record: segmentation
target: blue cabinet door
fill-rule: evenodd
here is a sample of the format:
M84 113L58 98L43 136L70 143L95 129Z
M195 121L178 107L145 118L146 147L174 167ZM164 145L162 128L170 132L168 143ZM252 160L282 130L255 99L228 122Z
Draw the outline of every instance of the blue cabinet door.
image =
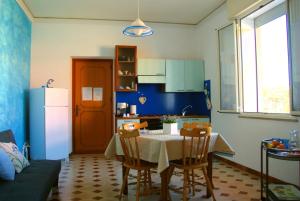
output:
M166 60L166 80L165 91L168 92L184 92L184 60Z

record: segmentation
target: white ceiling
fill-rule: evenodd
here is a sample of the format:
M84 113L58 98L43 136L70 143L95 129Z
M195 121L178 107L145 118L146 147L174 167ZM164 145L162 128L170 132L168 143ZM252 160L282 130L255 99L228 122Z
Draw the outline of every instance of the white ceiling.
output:
M44 18L67 19L82 19L105 20L111 20L132 21L137 18L137 0L21 0L23 1L34 18ZM143 21L150 22L166 23L189 24L196 24L225 2L227 0L140 0L140 17Z

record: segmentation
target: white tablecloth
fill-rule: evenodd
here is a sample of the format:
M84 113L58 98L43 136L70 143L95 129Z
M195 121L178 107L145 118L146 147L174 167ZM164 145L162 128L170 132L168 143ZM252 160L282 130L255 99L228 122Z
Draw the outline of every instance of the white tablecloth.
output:
M160 173L164 170L169 166L169 161L172 160L181 159L182 155L182 147L181 149L183 137L179 135L169 135L163 134L162 130L154 132L157 134L149 134L141 135L138 138L139 147L140 151L140 158L143 160L154 163L158 163L158 172ZM209 152L220 152L234 155L234 151L232 148L227 142L220 134L216 133L211 133ZM105 158L110 159L116 155L124 155L122 149L118 134L115 134L111 140L105 152Z

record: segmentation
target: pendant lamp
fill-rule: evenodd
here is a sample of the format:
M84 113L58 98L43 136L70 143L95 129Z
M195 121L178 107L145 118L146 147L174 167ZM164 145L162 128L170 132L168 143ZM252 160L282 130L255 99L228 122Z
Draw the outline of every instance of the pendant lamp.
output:
M151 27L145 25L145 23L140 19L139 14L139 0L138 1L138 17L131 25L126 27L123 31L123 34L129 36L136 37L140 37L149 36L153 34L153 31Z

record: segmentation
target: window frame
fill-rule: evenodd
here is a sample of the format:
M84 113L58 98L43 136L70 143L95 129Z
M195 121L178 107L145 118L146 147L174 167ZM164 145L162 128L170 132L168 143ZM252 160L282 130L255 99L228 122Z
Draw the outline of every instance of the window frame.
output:
M231 22L217 29L216 28L217 33L218 43L218 55L219 75L219 108L218 112L223 113L232 113L239 114L240 112L240 105L239 88L240 90L239 84L240 86L239 79L239 72L238 63L239 65L237 54L238 56L238 49L237 42L238 44L237 35L237 31L236 24L235 22ZM230 26L233 26L233 34L232 32L234 39L234 61L235 75L236 97L236 104L237 106L235 110L234 109L230 110L222 109L222 85L221 81L222 75L222 71L221 67L222 67L221 61L220 48L220 31Z
M293 59L292 42L292 33L291 28L292 30L291 23L291 7L290 7L293 2L289 0L287 0L287 16L288 24L287 22L288 38L288 44L289 58L289 62L290 80L290 106L291 106L290 110L290 114L294 116L300 116L300 110L294 110L294 93L293 86L294 80L293 82L294 77L293 72Z
M291 52L290 47L291 49L290 42L290 36L289 29L290 31L289 20L289 15L288 0L285 0L283 3L285 5L286 25L287 34L288 58L289 83L289 95L290 109L289 113L270 113L258 112L258 91L257 86L258 88L257 69L257 64L255 69L256 73L256 92L257 96L256 101L257 106L256 108L256 112L244 112L244 88L243 84L244 78L243 72L242 53L242 48L241 25L241 20L248 16L260 9L260 8L257 9L243 16L236 20L237 26L236 26L238 30L237 31L238 44L237 49L239 60L239 67L240 87L239 91L240 95L240 117L250 118L269 119L275 119L290 120L295 121L294 117L290 116L292 115L292 91L291 93L292 88L291 83L292 79L291 70L291 55L290 57ZM257 60L257 51L255 48L255 56ZM282 4L282 3L277 4L274 8L279 5ZM269 11L267 11L263 13L267 13ZM256 39L255 41L255 47L256 45ZM272 2L265 4L266 5L270 3ZM255 31L255 35L256 37L256 33ZM257 61L254 62L257 63Z

